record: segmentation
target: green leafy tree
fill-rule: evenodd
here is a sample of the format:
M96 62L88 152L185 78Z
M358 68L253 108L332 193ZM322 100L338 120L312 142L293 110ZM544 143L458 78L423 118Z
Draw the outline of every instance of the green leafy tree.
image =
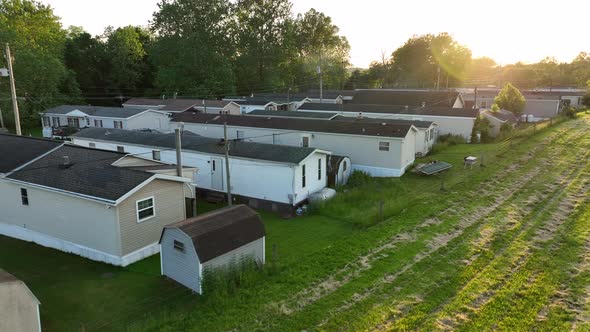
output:
M464 46L457 43L448 33L442 33L437 35L429 34L418 36L414 36L408 40L405 44L393 52L390 61L391 76L397 86L416 87L434 87L439 77L438 73L440 72L440 87L450 86L463 79L468 66L471 60L471 51Z
M235 54L229 29L231 4L226 0L164 0L158 4L159 10L155 12L150 27L156 37L150 50L149 58L156 69L154 85L160 91L168 95L177 94L199 97L214 97L233 93L235 80L232 63L232 58Z
M38 126L38 112L52 106L77 100L79 91L73 78L73 72L65 67L63 58L66 33L62 28L59 18L55 16L51 7L32 0L1 0L0 5L0 41L10 43L13 59L13 67L22 121L25 126ZM9 97L9 89L0 89L0 96L3 100ZM2 109L11 109L10 101L0 101ZM12 123L11 112L4 116L8 123ZM5 58L0 57L0 67L6 67Z
M112 89L119 93L133 92L137 92L141 86L145 82L144 78L149 69L147 62L147 55L146 48L149 47L150 39L149 33L141 28L131 26L127 26L117 29L107 28L105 32L106 44L106 53L108 57L110 68L109 80L112 85Z
M236 50L238 55L236 61L237 91L241 94L248 94L259 91L271 91L276 87L280 87L283 83L281 75L290 64L289 61L292 57L294 45L291 40L294 35L294 29L291 11L292 4L287 0L237 0L232 13L231 35L235 37Z
M521 114L525 106L526 101L524 97L519 90L510 83L507 83L498 94L495 99L495 103L501 108L512 112L517 116Z

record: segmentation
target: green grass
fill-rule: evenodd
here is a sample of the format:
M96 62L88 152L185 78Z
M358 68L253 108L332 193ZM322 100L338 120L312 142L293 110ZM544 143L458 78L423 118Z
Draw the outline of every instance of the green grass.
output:
M0 266L23 279L40 299L43 325L48 331L79 330L82 326L86 331L101 330L173 331L184 330L292 330L441 329L440 320L466 317L464 321L454 322L455 326L466 330L492 329L496 321L504 329L564 327L573 319L572 310L547 305L558 289L566 288L582 303L586 287L590 282L590 268L569 279L566 266L583 252L585 219L577 211L546 243L536 244L533 240L537 231L545 226L561 199L578 188L584 164L574 159L587 148L584 127L575 127L586 119L537 130L534 137L523 134L510 141L484 145L454 145L419 161L444 160L455 166L443 176L426 177L410 173L399 179L374 179L353 187L343 187L333 201L312 209L309 215L286 220L267 212L261 212L267 233L267 266L254 281L223 298L196 296L174 283L159 276L159 256L154 256L125 268L116 268L24 242L0 236ZM467 154L482 158L485 166L464 170L461 162ZM476 313L466 308L482 292L490 292L490 298ZM546 191L545 184L556 183L558 189L546 193L526 211L522 210L532 195ZM472 217L499 200L503 202L481 220ZM543 306L547 306L547 320L538 323L534 318ZM221 207L199 201L199 213ZM534 177L521 180L541 164L544 168ZM446 244L435 245L448 234L454 235ZM436 218L436 223L424 225L426 218ZM268 268L274 258L277 269ZM540 274L543 265L551 270ZM314 287L321 281L327 288ZM439 191L443 180L446 191ZM383 200L383 213L378 207ZM543 257L556 257L554 262Z

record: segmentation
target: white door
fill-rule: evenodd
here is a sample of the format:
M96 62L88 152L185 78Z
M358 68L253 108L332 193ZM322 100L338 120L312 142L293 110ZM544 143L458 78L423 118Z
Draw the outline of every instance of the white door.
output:
M211 164L211 188L214 190L218 190L222 191L223 189L223 177L222 164L222 160L223 159L219 158L212 157L210 162Z

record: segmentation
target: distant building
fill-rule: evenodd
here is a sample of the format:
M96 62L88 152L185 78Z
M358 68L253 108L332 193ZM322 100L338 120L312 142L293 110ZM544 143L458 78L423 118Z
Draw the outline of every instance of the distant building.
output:
M82 128L91 127L107 128L130 129L136 130L143 129L149 129L164 132L169 131L169 118L168 113L147 108L130 108L74 105L63 105L46 110L41 115L43 129L43 137L50 138L56 136L63 137Z
M198 293L202 295L202 284L204 276L208 269L213 274L216 270L221 273L229 268L236 268L245 260L251 260L260 265L265 264L265 229L260 217L256 212L244 205L237 205L217 210L166 226L163 231L160 239L161 251L161 273Z
M205 99L184 99L186 98L170 99L144 98L132 98L122 104L124 108L150 108L172 113L175 113L187 111L198 111L209 114L240 114L240 106L234 102L230 101Z
M0 269L0 331L21 332L29 332L36 331L41 332L40 307L40 302L27 286L25 283L6 271Z
M490 122L491 128L491 134L494 138L499 135L502 126L507 124L514 128L514 126L518 123L518 119L512 112L505 110L501 109L497 111L493 111L488 109L489 110L483 110L479 113Z
M440 107L461 108L465 107L463 99L460 92L448 90L447 91L429 90L384 89L361 89L356 90L350 103L361 105L390 105L414 107Z

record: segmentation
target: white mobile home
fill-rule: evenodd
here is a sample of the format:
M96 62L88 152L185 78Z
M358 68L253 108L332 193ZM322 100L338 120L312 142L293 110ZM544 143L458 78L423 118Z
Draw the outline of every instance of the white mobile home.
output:
M230 142L229 163L231 178L231 191L235 198L246 202L253 207L273 210L290 211L292 207L304 202L309 195L326 187L326 164L329 153L315 148L292 147L237 141ZM170 163L176 163L174 134L164 134L119 130L109 130L97 128L88 128L77 133L71 137L73 143L82 146L92 146L108 150L122 150L126 152L154 158ZM205 194L211 192L223 193L227 192L226 172L223 141L207 138L184 131L182 139L182 165L196 167L198 171L194 185Z
M235 116L228 115L218 116L187 112L180 114L176 114L173 119L174 123L183 122L186 129L203 136L214 138L222 138L224 134L224 122L228 125L228 138L254 142L267 143L277 145L318 148L336 154L350 157L354 169L365 171L373 176L388 177L397 177L403 175L405 171L415 160L415 142L417 129L410 124L364 123L303 119L279 118L281 117Z
M187 111L197 111L210 114L240 114L240 105L231 101L204 99L168 99L146 98L131 98L123 104L123 107L128 108L150 108L172 113L175 113Z
M43 130L43 136L50 138L54 136L66 136L68 129L74 131L88 127L129 129L137 130L140 129L151 129L163 132L169 131L169 113L143 108L129 108L90 106L68 105L62 105L47 110L41 114Z
M358 117L379 119L388 120L392 120L396 119L400 120L433 122L436 126L435 137L442 135L450 134L462 136L467 140L471 138L472 129L479 112L479 109L463 108L455 108L443 106L423 107L415 107L388 105L356 104L344 104L340 105L320 104L309 104L303 104L298 111L305 112L320 112L337 113L340 115L348 117Z
M121 161L127 157L121 153L92 149L65 144L35 158L6 173L0 180L0 234L27 241L31 241L44 246L76 254L94 260L124 266L159 252L158 239L162 229L166 225L186 218L184 189L192 179L145 171L140 167L115 165L138 165ZM12 148L18 149L35 144L22 137L20 145ZM0 145L13 142L0 138Z
M205 273L223 273L233 268L238 268L248 259L259 265L265 264L265 230L259 215L251 209L244 205L234 205L166 226L162 232L160 241L161 247L161 273L198 293L203 294L202 283Z

